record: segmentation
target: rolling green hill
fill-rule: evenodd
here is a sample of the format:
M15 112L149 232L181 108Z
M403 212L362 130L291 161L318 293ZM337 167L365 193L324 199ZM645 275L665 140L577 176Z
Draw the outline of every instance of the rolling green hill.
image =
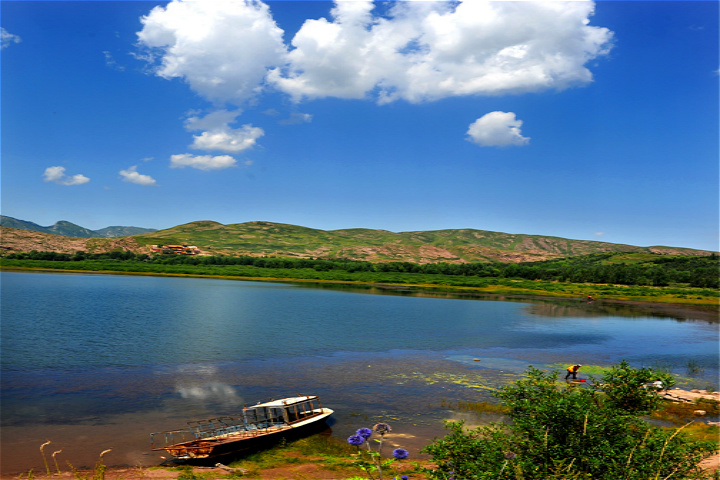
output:
M293 225L258 221L225 225L212 221L197 221L163 230L131 236L110 238L83 238L62 236L22 229L2 227L2 249L7 252L51 251L74 254L78 250L94 253L116 250L125 250L137 253L150 253L153 244L180 244L197 246L205 255L227 255L270 256L294 258L345 259L379 262L446 263L493 262L513 263L542 261L604 252L617 253L684 255L708 255L713 252L673 247L645 247L535 235L511 234L471 229L459 229L394 233L389 231L358 228L328 231Z
M357 228L328 231L292 225L258 221L225 225L211 221L198 221L147 234L133 236L134 240L143 245L176 243L194 245L204 252L214 254L294 257L299 258L343 258L373 262L402 261L417 263L459 263L485 261L518 262L543 260L604 252L650 253L685 255L708 255L712 252L681 248L656 246L644 247L534 235L511 234L471 229L460 229L393 233L388 231Z

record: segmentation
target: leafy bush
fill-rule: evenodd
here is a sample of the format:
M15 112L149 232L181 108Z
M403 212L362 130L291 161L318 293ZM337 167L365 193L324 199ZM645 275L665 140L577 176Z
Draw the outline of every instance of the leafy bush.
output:
M461 422L448 422L447 427L452 433L424 448L439 468L426 471L429 479L546 479L550 478L608 480L682 479L703 478L697 467L699 460L718 447L715 442L699 442L688 439L680 430L666 429L649 425L640 417L658 408L659 397L652 388L643 388L648 383L659 379L667 381L666 376L646 368L637 370L622 362L592 385L558 384L558 371L546 372L530 367L526 378L511 386L501 388L496 394L508 409L510 424L494 424L471 430L466 430Z

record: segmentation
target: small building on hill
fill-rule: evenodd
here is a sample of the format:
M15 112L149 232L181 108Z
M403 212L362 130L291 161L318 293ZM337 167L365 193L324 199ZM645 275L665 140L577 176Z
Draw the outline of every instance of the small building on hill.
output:
M201 253L197 246L181 245L152 245L151 250L156 253L165 254L195 255Z

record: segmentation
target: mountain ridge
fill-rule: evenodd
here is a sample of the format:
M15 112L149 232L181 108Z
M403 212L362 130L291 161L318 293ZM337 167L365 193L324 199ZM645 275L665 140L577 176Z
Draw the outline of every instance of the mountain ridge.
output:
M60 220L51 226L45 227L39 225L33 222L21 220L11 217L0 215L0 226L40 232L78 238L93 238L122 237L157 231L156 229L150 229L138 227L126 226L110 226L97 230L92 230L79 226L68 221Z
M493 262L514 263L546 260L604 252L680 255L711 255L712 251L677 247L659 246L643 247L586 240L576 240L550 236L523 234L512 234L465 228L424 231L394 232L361 228L326 230L274 222L256 221L225 225L211 220L199 220L169 228L130 236L100 238L64 237L45 232L18 229L6 226L2 227L2 249L6 251L56 251L66 253L74 253L79 250L96 253L120 249L140 253L150 253L152 244L180 244L197 246L205 255L227 255L270 256L294 258L343 259L377 262L448 263Z

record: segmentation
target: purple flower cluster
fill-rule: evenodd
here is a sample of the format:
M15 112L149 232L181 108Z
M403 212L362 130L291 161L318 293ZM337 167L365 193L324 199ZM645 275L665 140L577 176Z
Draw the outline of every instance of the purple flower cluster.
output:
M371 428L361 428L356 431L355 434L350 436L347 440L349 444L354 446L359 447L367 442L367 449L371 455L379 456L383 441L383 436L391 431L391 427L385 423L378 423ZM402 460L409 457L409 453L406 449L400 448L396 448L393 452L394 459L398 460ZM379 444L376 452L373 451L368 440L374 433L377 433L381 438L375 441ZM374 458L375 466L371 468L377 469L380 474L380 478L382 478L382 467L379 458ZM394 477L393 480L408 480L408 476L404 475L400 477ZM368 471L366 466L362 464L364 470Z
M407 450L400 448L398 448L393 451L393 457L396 459L401 460L406 458L409 456L409 452Z
M350 445L357 446L361 446L372 434L372 430L368 428L359 428L355 434L350 436L347 440Z

